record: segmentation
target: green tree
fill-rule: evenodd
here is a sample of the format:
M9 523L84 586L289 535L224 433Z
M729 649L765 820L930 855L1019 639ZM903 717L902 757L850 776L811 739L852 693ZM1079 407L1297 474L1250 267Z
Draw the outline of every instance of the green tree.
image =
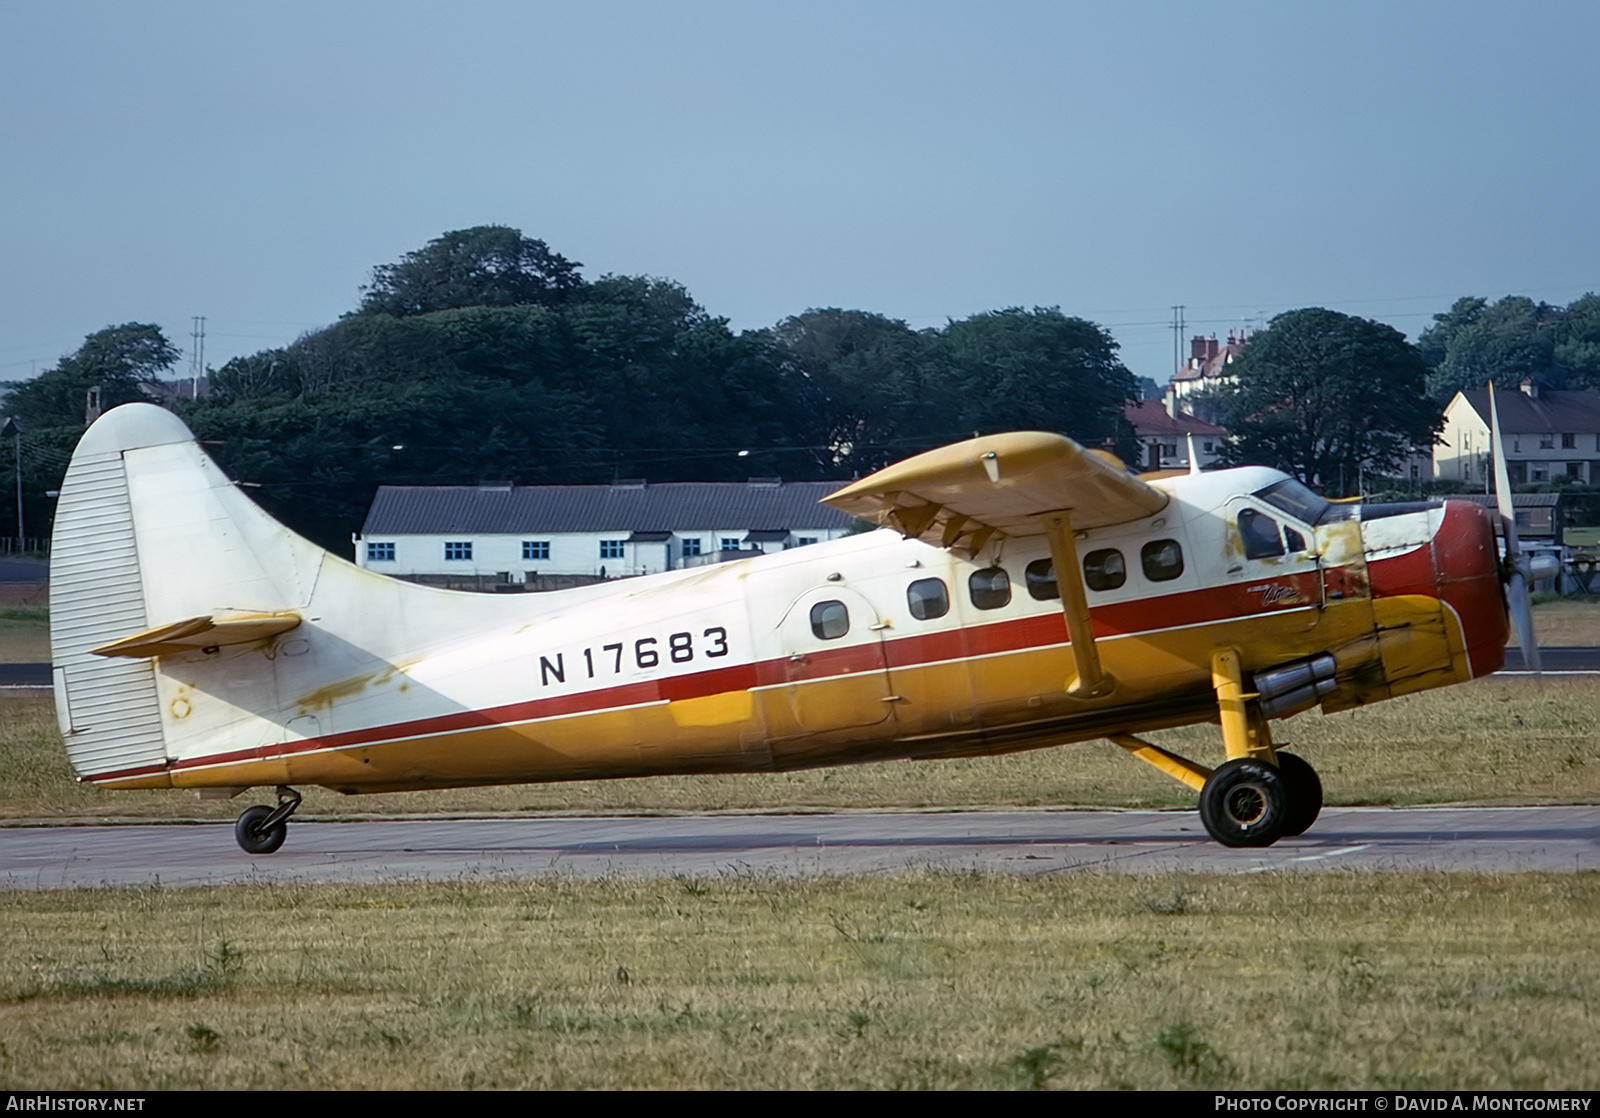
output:
M0 406L6 414L20 417L25 428L21 449L25 521L30 537L48 537L51 506L47 491L59 490L72 450L85 428L86 395L90 389L99 387L102 411L127 402L148 399L144 389L177 361L180 353L154 324L130 323L108 327L86 337L81 347L29 381L10 385ZM16 522L16 471L13 447L0 447L0 534Z
M157 325L131 323L108 327L86 337L80 349L60 359L55 366L28 381L11 386L4 405L7 413L21 416L30 427L83 427L86 395L89 388L101 387L102 409L147 398L143 387L157 379L179 359L180 351L168 342Z
M799 407L791 417L793 439L810 447L810 461L820 474L830 476L869 472L922 448L943 415L946 425L955 419L943 397L948 379L942 375L936 332L915 332L904 322L868 312L827 308L810 310L779 322L769 333L780 354L788 391ZM943 434L953 435L960 429L947 426Z
M560 305L584 285L577 264L550 250L543 241L524 237L518 229L491 225L450 232L403 256L398 263L376 266L357 313L362 315L385 314L401 317L474 306Z
M1459 390L1481 387L1492 380L1500 388L1515 389L1524 377L1534 376L1551 387L1559 387L1564 379L1553 360L1566 312L1561 308L1520 296L1507 296L1492 304L1480 298L1462 298L1445 314L1435 316L1435 323L1419 337L1419 348L1425 362L1432 366L1428 391L1442 403L1448 402Z
M1428 371L1416 347L1391 326L1320 308L1306 308L1279 315L1243 349L1233 366L1239 382L1228 391L1225 424L1236 437L1225 453L1232 462L1275 466L1336 496L1356 493L1363 472L1393 472L1407 454L1428 452L1442 423L1442 410L1426 393Z
M1029 310L1014 308L979 314L947 326L941 334L942 348L952 366L952 398L959 403L959 427L963 432L1038 429L1062 432L1088 446L1100 447L1109 442L1128 454L1133 450L1122 407L1137 396L1137 382L1117 356L1118 345L1104 328L1080 318L1066 316L1056 307Z
M1558 378L1564 387L1582 389L1589 388L1600 389L1600 295L1589 293L1567 306L1552 352L1552 362Z

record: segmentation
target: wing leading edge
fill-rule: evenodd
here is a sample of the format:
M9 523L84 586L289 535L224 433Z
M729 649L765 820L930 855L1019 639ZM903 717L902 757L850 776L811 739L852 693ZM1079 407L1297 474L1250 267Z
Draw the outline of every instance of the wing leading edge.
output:
M1067 513L1074 529L1081 530L1129 522L1155 514L1168 504L1169 495L1132 475L1112 459L1060 435L1042 432L1017 432L977 438L930 451L885 468L826 497L824 503L861 518L944 547L956 547L974 554L996 536L1022 537L1048 534L1048 518Z

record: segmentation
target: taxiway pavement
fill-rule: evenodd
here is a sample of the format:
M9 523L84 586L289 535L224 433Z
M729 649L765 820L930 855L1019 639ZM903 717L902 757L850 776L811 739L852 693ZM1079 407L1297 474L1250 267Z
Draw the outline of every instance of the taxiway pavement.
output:
M546 876L599 877L762 875L780 877L893 872L920 868L1029 874L1101 872L1142 874L1304 872L1325 870L1487 872L1600 871L1600 807L1522 808L1328 808L1308 834L1261 850L1228 850L1209 840L1193 812L1013 811L394 820L350 822L292 821L284 848L272 855L248 856L235 845L230 824L16 827L0 829L0 888L13 891L111 886L526 879Z

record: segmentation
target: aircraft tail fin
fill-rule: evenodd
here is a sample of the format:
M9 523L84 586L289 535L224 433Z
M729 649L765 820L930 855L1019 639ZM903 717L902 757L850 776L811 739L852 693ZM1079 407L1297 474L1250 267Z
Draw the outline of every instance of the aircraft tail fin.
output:
M110 410L89 429L74 452L58 501L52 539L50 592L53 677L58 718L72 764L82 779L128 786L165 786L169 755L153 657L173 642L219 644L292 626L309 598L326 553L282 527L239 491L203 451L180 418L153 404L128 404Z

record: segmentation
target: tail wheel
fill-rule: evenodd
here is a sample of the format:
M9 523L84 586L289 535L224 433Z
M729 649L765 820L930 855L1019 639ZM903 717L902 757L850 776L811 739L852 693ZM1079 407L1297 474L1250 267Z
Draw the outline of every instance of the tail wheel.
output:
M1289 801L1289 808L1282 833L1283 838L1302 835L1316 821L1323 803L1323 789L1317 773L1309 763L1297 755L1279 750L1277 754L1279 775L1287 786Z
M247 809L239 817L235 825L235 836L239 846L245 851L252 854L269 854L278 850L286 839L287 823L281 819L275 823L263 826L276 810L266 805L258 805Z
M1228 847L1262 847L1270 845L1284 834L1290 811L1290 790L1279 770L1269 763L1249 758L1241 758L1227 762L1215 770L1202 787L1199 803L1201 820L1209 834L1218 842Z

